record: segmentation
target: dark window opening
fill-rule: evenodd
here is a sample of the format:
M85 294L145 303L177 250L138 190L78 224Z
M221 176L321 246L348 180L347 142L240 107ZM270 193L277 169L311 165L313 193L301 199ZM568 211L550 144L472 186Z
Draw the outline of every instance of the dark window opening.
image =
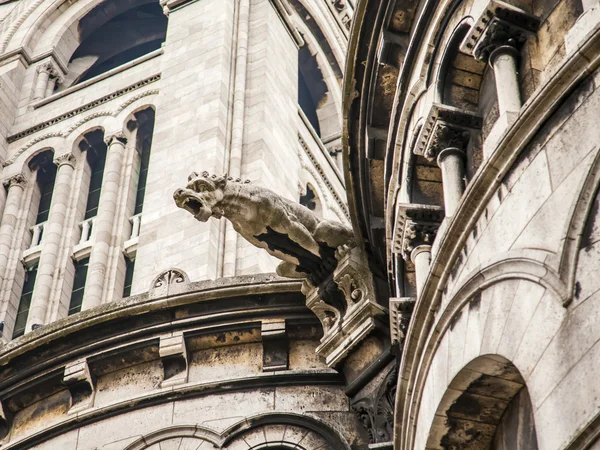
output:
M82 40L80 45L71 57L69 64L70 79L65 80L64 87L84 81L106 72L160 48L166 37L167 20L158 1L154 1L125 11L127 4L121 0L108 0L99 5L80 21L79 29Z
M37 272L37 265L26 270L25 279L21 296L17 312L15 324L13 332L13 339L24 335L32 298Z
M151 150L155 115L154 110L148 109L136 114L136 118L139 124L137 133L140 156L140 168L138 178L134 215L142 213L143 208L148 172L149 162Z
M95 131L86 136L85 146L86 150L86 157L91 170L90 181L84 219L88 219L97 215L105 166L107 146L102 140L103 134L99 131Z
M40 191L40 199L35 224L39 224L44 222L48 219L55 182L57 170L56 166L53 162L53 151L46 151L33 158L30 164L31 169L36 171L36 181Z
M126 257L125 259L126 265L125 279L123 293L123 298L131 296L131 291L134 271L135 265L135 260L130 259Z
M69 308L68 315L76 314L81 311L88 269L89 258L86 258L74 263L75 270L75 274Z
M321 137L321 131L317 111L327 100L327 93L328 89L323 77L322 73L315 58L306 45L299 50L298 57L298 103L303 112L319 137Z
M312 189L308 184L306 188L306 193L300 197L300 204L306 207L312 211L314 211L315 210L317 205L315 201L316 197L316 195Z

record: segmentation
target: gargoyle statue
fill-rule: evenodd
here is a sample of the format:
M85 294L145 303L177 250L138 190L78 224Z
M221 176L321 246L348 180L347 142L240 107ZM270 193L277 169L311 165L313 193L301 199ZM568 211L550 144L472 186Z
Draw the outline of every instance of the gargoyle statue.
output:
M254 246L265 249L269 253L282 261L277 268L277 273L281 276L300 278L308 278L316 285L335 269L336 263L334 256L335 248L344 245L350 245L353 241L352 229L340 223L320 218L307 208L282 197L267 189L224 176L209 175L206 171L200 175L193 173L189 176L187 187L174 191L174 199L177 206L188 211L199 221L205 222L211 217L224 217L230 220L235 230Z

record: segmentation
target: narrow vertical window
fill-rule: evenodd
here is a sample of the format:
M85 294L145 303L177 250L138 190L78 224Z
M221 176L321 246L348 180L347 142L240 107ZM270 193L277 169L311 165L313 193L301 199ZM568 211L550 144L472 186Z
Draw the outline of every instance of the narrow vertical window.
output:
M81 311L87 274L88 270L89 258L86 258L74 263L75 269L75 273L72 293L71 296L68 315L72 315Z
M25 278L22 292L18 308L13 334L13 339L24 335L32 298L37 272L37 265L26 270Z
M125 259L126 265L125 279L123 293L123 298L131 296L131 290L134 270L135 260L132 260L126 257Z
M91 169L90 183L84 219L88 219L97 215L105 165L106 157L106 145L90 147L87 151L87 159Z
M38 169L37 181L40 191L40 200L36 220L36 224L42 223L48 220L51 202L55 183L57 168L50 160L48 163Z
M142 146L142 150L140 158L140 168L137 188L134 215L136 215L142 212L146 186L150 154L151 144L151 134L148 142L146 141Z
M155 119L155 113L153 109L149 108L136 113L136 119L139 126L137 133L138 151L140 155L140 162L134 212L134 216L140 214L143 209L150 157Z

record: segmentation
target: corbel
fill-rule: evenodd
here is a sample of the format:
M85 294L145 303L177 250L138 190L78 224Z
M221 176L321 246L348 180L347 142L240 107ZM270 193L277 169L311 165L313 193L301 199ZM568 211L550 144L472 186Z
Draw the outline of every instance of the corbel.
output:
M436 205L399 204L397 208L397 216L396 225L394 231L394 251L402 255L405 261L409 262L411 253L415 248L421 245L432 245L437 233L437 231L444 217L444 208Z
M396 346L402 349L416 300L416 297L404 297L400 298L390 298L389 308L390 314L390 337L392 346Z
M289 368L289 350L288 339L286 331L286 323L284 319L267 319L262 321L261 326L261 333L263 348L263 372L269 371L286 370Z
M478 114L461 109L445 105L434 103L429 112L420 133L413 151L416 155L420 155L431 161L435 161L440 152L445 149L450 147L454 147L465 150L469 140L471 131L480 129L482 124L482 118Z
M521 9L507 3L497 0L491 0L463 40L460 47L461 51L467 54L472 54L477 60L487 61L490 55L496 48L507 45L517 48L524 43L528 34L537 32L541 22L539 18L527 13Z
M4 402L0 401L0 439L4 439L9 433L11 426L12 426L13 416L12 412L5 406Z
M70 393L71 397L71 405L68 413L72 414L92 407L94 403L96 389L95 388L95 379L89 369L88 363L86 359L80 359L66 365L64 371L63 381Z
M180 384L187 383L189 370L187 349L183 332L175 332L160 337L159 346L159 355L162 361L164 373L163 380L160 387L166 387Z

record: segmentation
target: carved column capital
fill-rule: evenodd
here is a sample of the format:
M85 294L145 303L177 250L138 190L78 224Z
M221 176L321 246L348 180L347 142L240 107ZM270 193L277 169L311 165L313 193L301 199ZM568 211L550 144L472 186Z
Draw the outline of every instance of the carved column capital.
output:
M23 174L17 174L3 181L3 185L9 189L13 187L14 186L18 186L22 188L26 186L28 181L27 177Z
M498 0L491 0L462 42L461 49L464 53L471 54L477 59L483 61L488 61L492 52L500 47L511 47L515 49L519 48L525 41L527 34L536 32L540 25L540 19L516 7Z
M121 131L118 131L110 133L105 133L104 140L105 144L110 147L113 144L118 142L119 143L123 145L125 145L127 141L125 134Z
M60 155L54 158L53 163L59 167L60 167L65 164L69 165L74 169L77 161L77 158L71 153L65 153L67 154Z
M419 135L414 151L415 154L423 156L431 161L435 161L442 150L449 148L457 148L461 150L465 150L470 137L470 131L481 128L482 121L481 117L474 113L457 108L434 103L431 108Z
M400 253L405 261L411 261L411 254L414 249L423 245L432 245L434 241L440 224L444 217L444 208L432 205L400 204L398 207L397 222L394 232L394 250L398 253Z

